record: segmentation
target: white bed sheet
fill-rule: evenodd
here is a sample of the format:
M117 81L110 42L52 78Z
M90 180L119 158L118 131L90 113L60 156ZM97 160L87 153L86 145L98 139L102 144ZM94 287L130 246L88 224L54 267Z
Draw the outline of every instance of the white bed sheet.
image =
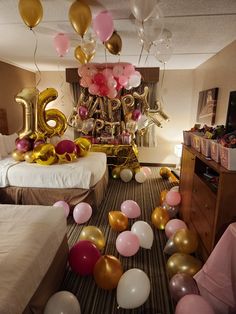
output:
M45 275L62 241L66 234L66 220L63 208L50 206L16 205L0 205L0 299L0 314L18 314L22 313L28 303Z
M56 164L48 166L44 166L34 163L20 162L16 162L10 157L0 160L0 187L12 186L21 187L50 188L77 188L88 189L96 184L103 176L106 170L107 164L105 153L97 152L91 152L86 156L80 158L73 162L60 164Z

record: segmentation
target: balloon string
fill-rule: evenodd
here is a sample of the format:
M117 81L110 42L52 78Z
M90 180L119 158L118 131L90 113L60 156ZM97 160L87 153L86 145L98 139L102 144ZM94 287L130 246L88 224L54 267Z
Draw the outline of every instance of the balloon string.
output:
M106 66L107 68L107 57L106 48L104 44L105 59Z
M39 77L37 82L36 84L36 88L37 88L41 80L41 73L36 61L36 54L38 46L38 39L34 30L35 29L30 28L30 29L33 33L35 38L35 42L34 57L34 64L38 72Z
M163 81L164 83L165 73L165 69L166 71L165 66L165 61L163 64L163 72L162 76L160 89L161 91L160 95L161 103L161 108L164 103L162 95Z
M145 60L145 65L147 61L150 53L150 50L149 50Z
M58 61L58 71L60 74L60 90L61 98L60 96L61 106L64 106L64 93L63 89L64 85L64 80L63 73L64 72L60 71L61 65L61 56Z
M143 42L141 50L139 57L138 64L140 64L141 57L143 52L144 46L144 42Z

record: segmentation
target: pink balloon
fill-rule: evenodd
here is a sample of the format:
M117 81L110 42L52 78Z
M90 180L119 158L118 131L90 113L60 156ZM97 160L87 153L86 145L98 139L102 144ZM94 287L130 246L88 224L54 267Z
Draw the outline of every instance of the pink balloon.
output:
M109 88L105 85L101 85L99 89L99 95L102 96L107 96L109 92Z
M125 66L124 71L124 75L128 77L132 75L135 71L135 69L133 65L131 64L129 64Z
M107 11L101 11L93 20L93 27L94 31L100 40L103 42L107 41L111 36L112 35L114 30L113 19L111 13Z
M91 275L93 272L94 267L96 263L101 256L101 254L97 248L95 244L94 244L90 241L86 240L82 240L77 243L70 249L68 261L71 268L74 272L79 274L80 275Z
M92 208L89 204L85 202L82 202L78 204L74 207L73 213L73 217L76 223L78 224L82 224L88 221L90 218L92 214Z
M188 294L181 298L177 304L175 311L175 314L190 314L188 313L195 314L213 314L215 313L213 309L209 303L201 296L196 294Z
M108 78L113 76L113 72L112 69L108 68L105 68L102 72L105 77Z
M117 90L114 88L110 88L108 93L107 96L112 99L116 97L117 95Z
M151 176L152 172L150 168L148 167L144 167L146 166L142 167L141 166L141 171L146 174L147 177Z
M166 196L165 200L167 204L171 206L175 206L179 205L181 201L181 197L180 193L176 191L170 190L166 195Z
M63 207L65 214L65 215L67 218L70 212L70 208L68 204L69 203L64 202L66 201L61 200L56 202L53 204L53 206L58 207Z
M88 115L88 108L85 106L80 106L78 109L78 113L79 115L82 120L87 119Z
M168 238L169 238L173 235L174 235L177 230L182 229L187 229L187 226L184 221L183 221L179 219L172 219L170 220L169 220L165 226L165 233Z
M120 76L119 77L119 82L122 86L126 86L127 82L128 82L128 78L126 76L122 75Z
M135 201L131 200L125 200L121 205L121 211L129 218L136 218L140 216L141 214L141 210L139 206Z
M97 95L99 90L99 86L95 84L91 84L88 89L90 94L95 95Z
M63 57L68 53L69 49L69 39L66 34L62 33L58 33L54 38L54 44L56 51L57 52L59 57Z
M106 77L101 73L96 73L93 78L93 82L99 86L101 86L105 84L106 84Z
M123 66L119 64L116 64L113 68L113 74L116 78L120 79L118 78L122 76L123 76ZM119 79L119 83L121 84L120 81Z
M121 233L120 233L117 238L116 241L116 247L118 252L122 255L127 257L135 255L138 251L140 246L140 244L138 236L134 233L130 231L125 231Z

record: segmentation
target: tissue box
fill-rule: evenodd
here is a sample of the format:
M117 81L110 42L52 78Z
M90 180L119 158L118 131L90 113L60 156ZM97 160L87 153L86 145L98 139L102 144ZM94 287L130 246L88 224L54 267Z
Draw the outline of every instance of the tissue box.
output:
M191 146L191 132L189 131L183 131L183 141L185 145L190 146Z
M221 145L219 145L220 158L220 162L222 166L229 170L236 170L236 148L230 148L224 147Z
M203 137L200 138L201 152L204 156L209 157L211 156L210 146L210 142L212 142L208 139Z
M199 136L199 135L195 133L191 133L191 145L196 151L201 152L201 136Z
M211 159L217 162L218 164L220 161L220 144L213 140L210 140L210 153Z

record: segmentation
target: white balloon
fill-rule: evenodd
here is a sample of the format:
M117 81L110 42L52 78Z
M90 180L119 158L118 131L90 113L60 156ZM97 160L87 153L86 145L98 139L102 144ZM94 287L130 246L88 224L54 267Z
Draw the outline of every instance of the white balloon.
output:
M136 173L135 176L135 180L139 183L144 183L146 181L147 177L147 176L144 172L140 171Z
M80 305L75 295L68 291L61 291L52 295L49 299L44 310L44 314L81 314L81 310Z
M124 170L123 168L120 172L120 177L122 181L127 182L131 181L133 176L133 174L131 170L132 169L126 168Z
M146 21L151 15L155 7L158 2L157 0L150 0L146 1L142 0L130 0L130 7L132 12L136 19L142 22L142 21Z
M119 306L125 309L133 309L138 307L145 303L150 293L150 281L148 277L145 272L137 268L133 268L125 272L121 277L118 283L117 290L117 302Z
M143 221L138 221L134 223L131 228L131 232L135 233L139 239L140 245L140 247L147 249L149 249L152 247L154 235L153 236L153 231L151 227L147 222Z
M179 192L179 186L175 186L170 189L170 190L174 191Z

